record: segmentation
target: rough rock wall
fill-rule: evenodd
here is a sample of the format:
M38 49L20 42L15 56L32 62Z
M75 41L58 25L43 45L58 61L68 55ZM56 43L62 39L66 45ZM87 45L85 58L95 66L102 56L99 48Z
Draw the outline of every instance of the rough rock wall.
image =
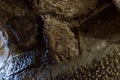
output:
M111 3L110 1L90 0L92 1L85 0L87 1L81 0L70 0L72 1L64 0L60 1L56 0L55 1L51 1L43 0L45 1L39 0L31 0L19 1L15 0L11 1L12 0L5 1L7 0L1 0L0 7L1 5L0 11L1 9L1 23L4 24L5 28L9 30L8 27L9 27L16 31L17 34L13 34L13 32L10 33L11 37L10 39L14 38L13 35L16 36L16 35L21 37L19 38L25 38L21 41L15 40L17 41L12 40L12 42L18 42L12 45L13 47L15 44L19 44L17 46L21 48L21 47L25 48L26 45L26 49L27 48L36 44L31 42L36 42L32 37L31 40L29 35L29 38L26 37L26 35L30 33L33 33L33 35L31 35L33 38L37 33L35 31L36 28L34 28L34 30L31 28L25 31L23 28L28 27L30 27L26 25L29 24L29 22L31 22L30 26L38 25L37 23L36 15L42 17L44 21L45 32L49 41L49 51L51 55L55 60L57 62L59 62L70 59L72 56L79 55L81 51L80 48L79 41L78 37L79 37L76 33L80 32L74 29L76 29L85 21L89 18L100 12L111 5ZM21 33L20 31L22 30L27 33ZM31 29L33 30L33 32L30 32ZM26 43L25 47L24 44L24 43ZM25 24L25 25L21 25L21 24ZM16 27L17 25L18 27L18 28ZM72 31L73 30L75 30L76 31ZM30 41L26 40L29 39L29 40ZM39 20L38 23L40 22Z
M80 54L81 52L79 41L79 36L78 32L79 32L77 27L78 27L85 21L89 18L100 12L111 5L110 1L106 1L92 0L88 1L90 0L62 0L58 1L58 0L53 1L49 1L45 0L44 1L40 0L35 0L31 2L33 6L33 8L38 15L42 16L43 19L45 23L45 31L49 41L49 45L50 49L49 48L50 53L57 61L58 62L64 61L69 59L73 56L76 56ZM74 32L75 29L75 34Z
M42 80L40 79L47 80L51 80L55 78L53 77L57 77L55 79L61 78L62 80L61 76L64 77L61 73L67 72L69 73L68 69L69 69L73 66L78 67L80 64L83 67L88 64L91 64L95 59L101 60L101 56L105 56L107 54L111 54L110 52L115 49L119 49L119 31L119 20L120 16L116 8L113 8L116 6L113 6L113 2L109 0L20 0L22 1L14 0L0 0L0 21L2 29L6 31L8 37L9 43L9 47L11 52L9 53L13 58L12 59L7 61L8 65L7 64L3 65L7 67L2 67L0 73L1 79L10 80L22 80L20 79L28 80L33 79ZM53 61L60 63L61 64L54 64L48 65L46 64L48 60L45 59L48 57L48 53L52 57ZM73 70L73 74L71 73L70 72L71 76L68 76L67 80L69 80L72 75L74 79L74 74L75 70ZM87 68L89 73L91 69ZM117 2L114 3L119 7ZM90 79L98 79L94 77ZM36 76L32 78L31 75L32 75ZM36 63L40 63L42 64L34 64ZM115 74L119 74L116 71ZM109 74L105 74L106 77ZM28 54L31 53L31 50L33 54ZM79 78L82 75L80 74ZM105 63L108 61L109 63L108 59ZM110 70L113 71L115 70ZM7 72L4 71L9 71ZM87 72L83 73L84 74Z

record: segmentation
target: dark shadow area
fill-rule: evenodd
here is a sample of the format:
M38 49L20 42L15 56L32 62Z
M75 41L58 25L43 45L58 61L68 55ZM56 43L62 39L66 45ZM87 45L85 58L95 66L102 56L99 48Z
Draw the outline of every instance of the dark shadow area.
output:
M117 34L120 34L120 13L116 10L118 9L113 8L115 7L114 6L110 7L103 11L99 14L93 17L88 20L86 21L88 22L83 23L81 27L80 28L80 29L84 36L88 36L92 37L97 38L105 39Z
M12 47L14 45L20 52L22 51L34 49L40 47L41 49L45 49L45 45L43 35L44 37L43 31L44 27L43 24L44 24L41 17L37 16L33 14L29 14L31 15L22 16L18 17L20 16L16 16L13 18L8 20L7 25L8 25L6 29L7 29L7 31L9 38L9 43Z

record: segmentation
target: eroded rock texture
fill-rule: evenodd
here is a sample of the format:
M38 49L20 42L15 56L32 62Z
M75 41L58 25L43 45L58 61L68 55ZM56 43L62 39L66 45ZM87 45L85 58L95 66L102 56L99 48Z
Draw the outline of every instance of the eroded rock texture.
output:
M59 1L57 0L51 1L43 0L45 1L39 0L35 0L31 2L33 6L33 8L37 14L42 16L44 21L45 21L45 31L49 41L50 53L53 57L55 59L59 62L64 61L69 59L73 56L79 55L81 52L79 43L78 28L75 27L78 27L85 21L89 18L100 12L111 5L110 1L106 1L92 0L90 1L86 0L63 0ZM75 34L74 32L75 29Z
M65 73L62 74L57 76L55 79L56 80L95 80L93 79L100 80L119 80L120 78L120 67L119 60L120 62L120 57L119 53L114 52L109 55L104 56L106 57L102 57L101 61L93 61L91 65L87 65L84 67L81 66L75 69L74 68Z
M119 8L119 0L112 0L114 1L108 0L20 0L22 1L16 0L0 0L0 25L1 29L0 40L0 48L1 54L5 51L3 46L4 38L8 40L7 46L9 49L9 55L4 56L4 61L2 56L0 54L0 59L2 59L0 63L4 63L0 69L0 80L58 80L68 80L72 79L79 80L93 80L97 79L108 80L106 79L113 80L119 80L119 54L120 28L119 30L120 24L119 25L120 18L120 14L115 6ZM95 73L92 73L94 69ZM114 52L114 50L117 51L118 52ZM3 36L2 34L3 31Z
M46 20L46 24L45 24L47 31L46 29L46 34L50 37L48 37L50 48L50 52L51 54L58 62L67 60L68 59L71 57L79 54L78 43L78 42L75 38L74 39L75 35L68 26L70 24L63 22L59 21L61 20L56 20L55 18L51 17L48 16Z
M6 28L7 32L10 36L9 35L10 46L12 43L12 48L15 44L16 49L17 47L22 50L19 51L25 50L28 50L40 47L40 45L43 45L43 37L42 39L43 32L42 30L44 27L42 21L42 20L38 15L37 17L33 15L29 15L31 16L23 16L19 17L19 16L14 17L8 21L6 26L7 26ZM40 48L45 47L43 46ZM41 32L38 31L41 30ZM38 42L42 42L42 43L41 43ZM40 43L39 44L38 44L36 43ZM38 23L39 22L41 23ZM28 36L30 37L27 37Z

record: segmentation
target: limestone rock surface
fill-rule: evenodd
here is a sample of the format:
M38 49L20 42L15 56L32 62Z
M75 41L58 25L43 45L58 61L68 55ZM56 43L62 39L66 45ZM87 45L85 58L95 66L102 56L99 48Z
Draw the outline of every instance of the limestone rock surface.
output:
M71 56L75 56L81 54L81 52L78 33L79 31L77 27L80 27L81 24L91 17L97 14L111 5L110 1L90 0L55 0L51 1L45 0L33 0L31 2L33 6L33 10L35 10L36 14L41 15L44 21L45 25L44 24L45 30L45 32L48 38L49 42L49 49L50 53L57 62L60 62L65 61L71 58Z
M63 80L67 79L68 80L73 79L78 80L80 76L82 80L90 78L92 80L97 79L110 79L114 80L119 79L120 72L119 70L119 66L120 36L120 23L119 25L120 18L120 14L118 11L119 7L119 0L112 0L114 1L108 0L0 0L0 25L3 36L1 32L0 39L0 50L1 50L0 54L2 54L4 38L7 38L8 41L7 46L9 49L9 55L4 56L5 60L0 62L0 63L5 62L0 69L0 80L57 80L61 79ZM3 59L2 55L0 55L0 59ZM95 70L94 74L92 74L92 70ZM111 60L107 58L112 58ZM81 77L82 74L85 75ZM102 78L97 77L102 76ZM116 8L114 7L118 7L118 9ZM105 75L102 74L105 73Z

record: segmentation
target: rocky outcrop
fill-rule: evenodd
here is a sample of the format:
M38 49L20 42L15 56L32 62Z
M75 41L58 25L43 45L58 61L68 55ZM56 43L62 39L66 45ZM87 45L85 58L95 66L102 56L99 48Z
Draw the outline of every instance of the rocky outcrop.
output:
M7 46L9 49L9 55L5 56L4 64L0 69L0 80L48 80L57 79L55 80L62 79L76 79L80 78L82 74L85 76L80 79L86 79L88 78L93 79L97 79L98 76L99 78L99 74L103 77L99 79L102 79L109 79L116 79L112 77L118 77L119 73L118 67L114 70L110 68L110 72L106 70L110 67L105 66L109 63L114 67L114 63L118 66L119 59L115 52L112 53L116 55L112 57L111 51L115 50L119 51L119 43L120 37L119 39L120 32L119 27L120 15L114 5L113 7L113 2L109 0L20 0L22 1L14 0L0 0L0 19L1 31L5 34L0 36L1 43L3 43L5 37L8 41ZM96 63L92 64L94 60L99 62L100 64L102 60L104 61L103 66ZM115 5L119 8L119 2L114 1ZM105 55L109 54L111 59L113 57L113 62L109 59L106 59L110 57ZM94 69L96 71L94 77L91 71ZM102 75L103 69L106 71L104 76ZM106 78L109 74L114 76L110 76L110 78ZM68 70L73 68L72 73ZM2 44L0 44L0 48L3 49ZM97 72L99 70L99 66L102 72ZM100 58L104 55L104 59ZM86 74L90 72L90 76ZM4 58L1 56L0 54L0 58ZM118 60L116 64L116 59ZM81 69L81 65L82 67L84 69ZM88 65L88 67L85 66Z
M45 0L43 1L39 0L35 0L31 2L33 6L33 8L38 15L42 16L43 19L45 23L45 31L49 41L49 49L50 53L57 62L65 61L70 59L70 58L74 56L79 56L77 55L81 54L81 50L80 48L78 32L79 32L77 27L78 27L89 18L95 15L111 5L110 1L105 1L93 0L89 1L81 0L65 0L57 1L59 0L51 1Z
M82 50L81 51L80 46L78 32L80 31L77 31L79 26L89 18L93 16L110 6L111 6L111 2L110 1L98 0L92 0L88 2L89 1L80 0L82 1L77 0L73 0L69 1L65 0L59 1L51 1L43 0L45 1L37 0L27 0L23 1L12 0L14 1L8 0L9 1L4 0L0 2L1 8L0 7L1 12L0 16L5 20L1 20L1 23L3 23L10 36L10 39L8 40L15 43L11 46L13 47L13 46L26 49L35 48L36 43L37 43L33 37L37 37L37 33L38 34L36 31L39 25L36 23L41 23L41 19L37 19L41 16L44 22L44 25L40 24L45 27L45 34L46 34L49 41L49 52L55 61L58 62L64 61L68 60L74 56L76 56L80 54ZM24 30L24 28L28 28L30 26L35 26L28 29ZM34 33L31 36L27 37L30 33ZM23 32L25 33L21 33L21 30L25 31ZM1 14L4 13L5 12L6 14ZM29 31L34 30L31 32ZM18 38L17 36L19 36L19 39ZM21 39L20 41L17 40ZM14 39L14 40L12 39L13 37ZM30 24L28 23L31 22Z
M73 27L77 27L83 22L92 16L98 13L106 8L111 5L110 4L109 1L105 1L93 0L88 2L86 1L82 1L82 0L79 2L78 0L68 1L47 1L35 0L31 1L31 0L20 1L14 0L12 1L8 0L6 3L6 0L2 0L0 4L1 6L0 11L1 9L1 14L0 14L3 19L6 19L0 21L6 24L5 22L8 22L13 25L20 27L19 25L22 24L29 24L27 23L36 16L35 14L42 16L42 17L44 21L45 25L44 25L47 37L50 42L49 43L49 50L51 55L59 62L63 60L69 59L71 56L80 54L81 51L79 50L80 48L78 45L78 39L74 38L76 34L70 29ZM17 21L17 23L13 23L18 19L19 19L22 18L25 20L20 19L24 22ZM28 16L26 17L31 18L30 20L25 19L23 16ZM66 26L66 30L65 28L63 32L62 26L63 27ZM29 17L29 12L33 13ZM19 45L25 44L23 43L25 42L21 43L19 42ZM66 42L70 44L68 45L64 44L65 41L66 44ZM66 35L62 35L62 34L64 31ZM62 40L55 39L53 38L57 38L57 37ZM60 27L59 26L59 24L63 24ZM14 31L12 29L11 35ZM21 35L19 31L18 36ZM55 30L52 28L56 27L55 29ZM73 46L73 48L69 48L72 46ZM2 14L2 13L6 13L7 14ZM57 35L60 34L61 34L61 36ZM71 5L69 4L74 3ZM14 42L16 41L11 40ZM33 9L34 11L34 12L32 11ZM14 18L18 17L17 18L17 19ZM34 25L34 24L35 23L31 24ZM57 24L58 26L58 27L56 26ZM57 31L59 29L58 33ZM64 43L63 44L59 44L62 43ZM102 4L97 4L100 3ZM33 22L35 21L30 21ZM54 22L53 24L51 23ZM27 35L26 32L25 34ZM67 36L66 38L64 37ZM14 35L16 35L15 33ZM53 39L55 40L52 40Z

